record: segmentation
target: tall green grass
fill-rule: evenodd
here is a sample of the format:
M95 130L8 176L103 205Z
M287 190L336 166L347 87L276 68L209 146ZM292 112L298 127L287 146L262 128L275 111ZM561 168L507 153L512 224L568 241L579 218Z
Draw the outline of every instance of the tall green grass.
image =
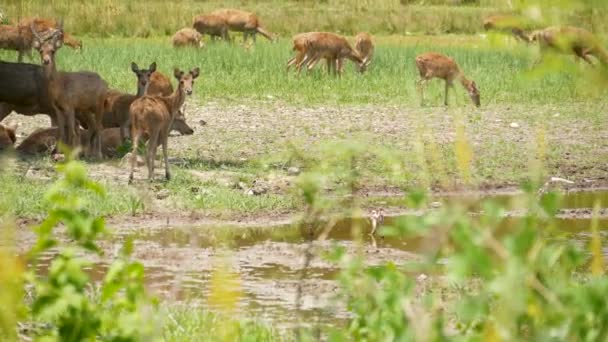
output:
M270 31L286 36L305 31L332 31L351 34L364 30L379 34L401 34L412 32L432 34L461 32L470 33L482 30L482 18L488 15L503 12L511 12L518 9L503 8L507 2L496 0L464 1L440 0L380 0L376 1L366 0L285 1L281 0L253 1L249 0L169 1L102 0L81 1L59 0L38 0L24 1L9 0L0 6L10 20L14 21L21 17L29 16L64 17L66 21L66 29L78 35L109 37L114 36L133 37L162 36L174 33L177 29L191 25L193 16L220 8L232 7L253 11L259 15L263 23ZM546 11L543 16L547 23L570 23L605 32L608 27L604 19L606 10L589 10L585 8L561 11L554 7L554 11ZM535 2L526 2L531 6Z
M442 37L440 41L456 41L457 45L435 44L433 39L424 37L394 44L391 39L379 39L374 61L366 74L357 73L352 63L347 61L343 78L328 77L323 63L309 75L304 72L300 75L285 72L286 61L293 55L290 41L284 39L275 44L260 42L252 48L222 43L211 43L204 49L173 49L167 38L141 39L85 39L83 52L79 53L66 47L62 48L57 55L57 63L60 70L88 70L97 72L114 88L134 93L136 80L129 67L132 61L145 67L155 60L162 71L171 76L174 66L183 69L201 68L201 76L195 84L195 95L203 100L243 101L248 100L281 101L306 104L323 103L362 103L420 105L415 83L419 76L414 64L415 55L427 51L442 52L454 58L468 77L476 81L482 95L482 104L519 103L556 103L605 98L605 91L589 92L590 89L598 90L589 74L598 70L585 65L575 65L571 56L558 56L555 68L532 65L539 55L535 45L494 45L478 37L463 41L458 37ZM426 90L427 102L433 105L442 104L443 82L435 79ZM453 105L470 104L466 94L459 84L455 84L457 96L450 98ZM1 60L16 60L15 52L1 51ZM39 63L36 57L32 63Z

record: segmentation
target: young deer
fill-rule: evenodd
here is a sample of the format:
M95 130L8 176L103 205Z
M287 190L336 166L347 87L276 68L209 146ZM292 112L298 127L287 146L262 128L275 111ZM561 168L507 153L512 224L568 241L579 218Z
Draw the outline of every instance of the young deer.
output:
M234 9L221 9L210 13L223 19L228 27L230 29L234 31L243 32L243 38L245 43L247 40L250 34L255 44L256 39L256 34L259 33L270 41L273 41L272 34L264 29L261 24L260 21L256 15L250 12Z
M312 56L305 62L309 71L324 57L327 61L327 65L328 73L331 73L332 68L337 75L341 75L343 71L343 62L345 58L357 63L359 71L362 72L364 62L358 52L352 48L348 41L343 37L333 33L321 32L307 36L307 53Z
M474 104L478 107L480 106L480 93L474 81L467 79L459 67L453 59L441 54L432 52L422 54L416 57L415 62L420 74L421 78L417 83L421 96L422 104L424 101L424 88L428 82L433 78L440 78L445 80L445 97L444 104L448 106L448 92L450 87L453 87L453 81L458 80L467 91Z
M178 86L171 96L154 96L146 95L134 101L130 106L132 135L133 141L133 149L131 157L131 170L129 178L130 184L133 180L133 175L136 164L137 148L140 140L145 134L148 138L148 145L146 157L146 163L148 167L148 179L154 180L154 161L158 144L162 144L164 165L165 165L165 176L168 181L171 178L168 161L167 141L171 125L180 108L184 103L186 95L192 95L194 81L199 75L199 68L195 68L188 73L175 69L173 74L178 81Z
M320 32L307 32L298 34L293 37L293 45L292 50L296 52L296 56L295 56L288 61L286 69L288 72L292 65L295 65L295 69L300 73L301 66L309 60L311 56L308 52L308 43L309 37L313 37Z
M148 87L146 91L146 95L159 96L169 96L175 91L168 77L159 71L158 70L152 73ZM170 130L178 131L181 135L190 135L194 133L194 130L186 123L185 110L185 103L177 113Z
M103 128L120 127L120 132L121 140L124 141L129 135L129 126L130 120L129 108L133 101L145 94L150 82L151 76L156 70L156 64L154 61L149 67L149 69L140 69L136 63L132 62L131 65L131 69L137 78L137 91L135 95L127 94L113 90L108 91L104 103Z
M218 38L218 37L227 41L230 41L228 30L228 26L225 20L221 17L217 15L199 15L194 18L193 23L193 28L203 35L207 34L214 40Z
M528 36L523 29L522 23L520 19L516 17L508 15L493 15L486 17L483 21L483 25L485 30L508 31L518 40L528 43L531 41Z
M172 38L173 47L192 47L199 48L205 46L202 40L202 34L195 30L191 28L182 28L176 32Z
M569 26L554 26L542 30L534 31L530 36L530 40L538 42L541 48L541 54L544 55L548 50L552 50L563 53L570 54L574 54L578 60L579 58L592 65L593 63L589 56L595 56L604 66L608 66L608 52L602 46L599 40L590 32L581 28Z
M374 54L374 46L371 34L364 32L360 32L355 38L355 48L358 53L363 60L362 71L365 71L371 62Z

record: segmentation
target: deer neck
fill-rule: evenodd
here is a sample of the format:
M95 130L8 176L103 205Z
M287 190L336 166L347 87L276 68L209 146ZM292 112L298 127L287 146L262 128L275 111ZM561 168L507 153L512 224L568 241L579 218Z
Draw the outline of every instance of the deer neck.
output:
M149 84L148 82L146 85L147 86L142 87L139 85L139 81L138 84L136 95L136 98L139 98L143 96L147 91Z
M47 84L49 87L59 79L59 75L56 68L56 64L54 59L52 59L52 61L47 65L43 65L43 71L44 79L46 80Z
M458 79L458 80L462 85L467 90L472 82L472 81L466 78L466 76L459 70L456 78Z
M172 94L168 96L163 98L169 109L172 117L174 117L183 104L185 100L186 95L182 85L180 84Z

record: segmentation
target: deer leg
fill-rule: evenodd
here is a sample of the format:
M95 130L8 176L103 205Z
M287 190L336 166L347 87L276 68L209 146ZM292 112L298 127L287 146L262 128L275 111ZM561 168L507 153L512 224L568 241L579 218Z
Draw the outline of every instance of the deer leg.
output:
M18 62L21 63L23 62L23 52L24 51L20 50L18 52Z
M256 33L255 31L251 33L252 38L254 45L256 42Z
M310 72L316 65L320 60L321 56L319 54L315 54L317 55L313 56L307 64L307 71Z
M148 143L147 157L148 163L149 180L154 180L154 174L155 162L156 152L160 136L160 128L156 128L152 133Z
M168 153L167 148L168 134L165 134L162 140L163 158L165 166L165 176L166 180L170 180L171 178L168 161Z
M76 146L80 143L76 140L75 139L79 136L77 136L75 120L75 115L74 110L70 108L71 109L67 109L64 111L67 127L67 134L66 132L67 138L67 144L72 148Z
M445 92L444 105L447 106L448 106L448 94L450 86L450 84L447 80L445 83Z
M331 75L333 64L334 61L330 58L327 58L326 61L327 67L327 71L328 75Z
M342 76L344 64L344 60L340 58L341 59L336 59L336 68L337 74L340 78Z
M132 143L133 143L130 161L131 163L131 169L129 177L129 184L131 184L133 180L134 176L134 170L136 165L137 155L137 149L139 142L140 135L139 132L132 132L133 139Z

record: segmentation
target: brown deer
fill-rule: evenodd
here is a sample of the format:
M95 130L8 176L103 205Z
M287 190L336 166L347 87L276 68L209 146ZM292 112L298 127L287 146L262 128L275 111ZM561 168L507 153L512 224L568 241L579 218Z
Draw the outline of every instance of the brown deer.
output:
M589 56L595 56L604 66L608 66L608 52L602 46L599 40L590 32L581 28L569 26L554 26L541 30L534 31L530 36L530 40L540 44L542 57L550 50L568 54L574 54L577 59L582 59L593 66L593 63Z
M52 153L56 150L56 146L58 138L58 127L50 127L52 128L38 129L36 130L26 137L16 148L17 152L21 155L26 155L45 154ZM118 156L118 150L122 143L119 127L104 129L102 133L102 152L104 157L111 158ZM86 144L89 138L87 131L82 130L80 135L82 144Z
M250 35L255 43L257 32L269 40L273 42L272 34L264 29L261 24L260 21L256 15L250 12L234 9L221 9L212 12L211 15L214 15L224 19L229 29L234 31L243 32L243 38L245 43Z
M14 50L18 52L18 61L21 62L23 61L23 55L28 53L31 60L31 44L29 45L25 41L20 34L19 27L16 25L0 24L0 49L10 50Z
M16 137L15 130L16 132L16 127L12 126L5 126L1 124L0 125L0 152L6 149L11 148L13 147L16 141Z
M127 94L114 90L109 90L104 101L104 105L103 128L120 127L120 135L123 142L129 135L129 126L130 120L129 110L130 106L134 100L144 95L149 85L151 77L156 70L156 63L154 62L150 64L149 69L139 69L138 65L134 62L131 63L131 69L137 78L137 90L135 95Z
M493 15L487 17L483 19L483 26L486 31L492 30L499 31L505 31L509 32L518 40L528 43L531 41L523 28L523 24L521 19L517 17L509 15Z
M307 53L312 56L305 62L309 71L324 57L327 61L328 74L333 70L337 75L341 75L343 71L343 62L345 58L357 63L359 71L363 73L363 60L357 51L353 49L347 39L337 34L325 32L318 32L307 37Z
M453 87L453 81L458 80L467 91L474 104L478 107L480 106L480 93L474 81L467 79L459 67L453 59L438 53L430 52L419 55L415 58L415 62L420 74L421 78L417 83L421 94L422 104L424 101L424 88L428 82L433 78L442 78L445 82L445 97L444 104L448 106L448 94L449 88Z
M173 47L194 47L199 48L204 46L204 42L202 40L202 34L195 30L191 28L182 28L176 32L172 38Z
M144 138L144 135L148 137L148 145L146 157L146 163L148 167L148 179L154 180L154 161L158 144L162 144L164 165L165 165L165 176L168 181L171 178L168 161L167 141L171 125L174 119L185 100L186 95L192 95L194 81L199 75L199 68L195 68L188 73L185 73L176 68L173 73L178 82L178 86L171 96L154 96L146 95L134 101L130 107L131 119L131 126L133 142L133 149L131 157L131 170L129 178L129 182L133 182L133 176L136 163L137 149L140 139Z
M151 75L150 82L146 91L146 95L158 96L167 96L171 95L175 91L168 77L159 71L157 70ZM180 109L176 115L173 122L171 129L177 131L183 135L190 135L194 133L194 130L186 123L185 110L185 103Z
M43 39L32 24L31 31L34 36L33 47L39 52L44 72L43 83L47 89L50 102L55 112L59 129L60 140L73 147L79 141L78 137L79 133L76 126L76 116L78 116L78 121L86 124L90 131L89 152L98 158L102 158L101 147L101 133L103 129L103 111L107 88L107 84L98 74L91 72L58 72L56 66L55 53L63 45L63 22L50 38Z
M288 72L292 65L296 65L295 66L296 71L300 72L302 66L308 62L312 56L309 52L309 47L308 42L310 37L313 37L319 34L321 32L307 32L298 34L293 37L293 45L292 50L296 52L296 56L293 57L288 61L286 69Z
M363 60L362 70L365 71L370 64L373 57L375 48L372 37L369 33L361 32L355 36L355 48L358 53Z
M193 28L203 35L208 34L210 38L214 40L218 38L228 41L230 40L228 31L229 29L225 19L222 17L215 15L199 15L194 18L193 23Z

